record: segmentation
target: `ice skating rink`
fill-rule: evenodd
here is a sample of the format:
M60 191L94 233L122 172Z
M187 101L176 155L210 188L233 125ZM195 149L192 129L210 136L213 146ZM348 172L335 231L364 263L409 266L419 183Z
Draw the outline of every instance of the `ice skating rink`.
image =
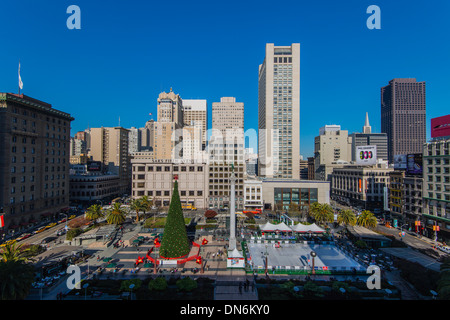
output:
M265 268L265 253L267 247L268 259L268 264L269 268L296 269L310 269L312 265L311 251L317 252L314 261L315 269L321 269L325 267L329 270L350 270L354 269L361 270L366 268L346 255L333 244L320 244L298 243L280 244L280 248L271 243L266 244L262 243L248 243L247 246L249 251L250 261L254 268Z

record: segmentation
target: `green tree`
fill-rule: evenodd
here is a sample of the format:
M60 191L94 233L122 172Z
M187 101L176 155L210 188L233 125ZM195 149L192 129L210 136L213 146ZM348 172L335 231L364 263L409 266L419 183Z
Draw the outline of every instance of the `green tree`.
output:
M144 195L146 196L142 196L140 199L142 203L142 210L144 214L148 211L150 210L153 205L153 201L148 198L148 196Z
M22 244L20 244L16 242L12 243L8 243L2 248L1 255L1 261L5 262L10 261L19 261L28 262L29 258L28 259L27 253L30 249L29 248L25 249Z
M190 247L187 235L186 227L181 204L178 188L178 182L175 180L173 193L169 208L168 214L161 243L160 252L160 256L167 258L175 258L184 256L188 254L190 250Z
M290 216L296 217L300 216L301 212L299 204L292 202L289 205L288 212Z
M34 266L22 260L16 260L13 259L9 260L0 262L0 295L1 300L22 300L26 298L31 288L31 285L34 280Z
M85 215L86 218L94 221L94 224L97 224L97 221L98 219L103 217L104 215L102 206L97 204L94 204L87 208Z
M167 289L168 285L166 279L163 277L157 277L157 278L150 280L148 285L148 289L151 291L163 291Z
M376 218L373 214L373 213L367 210L365 210L361 212L361 213L357 218L357 225L368 228L373 229L377 226L377 222Z
M139 222L139 212L145 210L143 202L141 199L134 199L131 201L130 208L130 209L136 212L136 223Z
M437 283L438 298L441 300L450 300L450 258L446 258L443 262L440 267L440 274L439 279Z
M115 202L113 206L108 212L107 219L107 223L110 224L114 224L118 225L123 223L124 222L126 218L126 214L125 210L121 207L121 203L117 202Z
M325 204L313 203L313 205L311 205L310 211L310 215L319 223L333 222L334 220L334 212L332 208L329 204Z
M176 281L176 285L179 291L183 291L188 292L193 290L197 288L198 286L197 281L189 277L185 277Z
M356 217L355 213L351 210L350 209L346 209L339 212L337 217L337 221L339 224L347 226L347 225L354 226L356 223Z
M134 284L134 286L133 290L137 290L141 287L142 283L142 280L138 279L131 279L127 280L124 280L121 282L120 291L130 291L130 288L129 288L131 284Z
M74 238L81 234L83 231L79 228L73 228L69 230L68 230L66 235L66 239L69 241L70 241Z

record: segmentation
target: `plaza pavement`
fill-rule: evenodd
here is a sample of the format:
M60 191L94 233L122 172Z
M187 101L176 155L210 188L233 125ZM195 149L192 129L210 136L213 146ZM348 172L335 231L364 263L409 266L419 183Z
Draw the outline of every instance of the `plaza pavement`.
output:
M259 300L255 289L254 276L246 273L243 269L232 269L227 267L226 241L213 240L209 236L207 245L202 246L201 253L204 265L203 273L195 259L187 262L182 266L183 272L176 266L164 266L158 267L158 273L154 274L154 268L140 268L136 274L129 271L134 269L134 263L138 256L144 256L152 245L150 241L145 242L138 247L130 246L116 248L112 246L101 248L95 248L96 252L88 261L80 266L83 279L88 276L87 270L89 269L91 278L99 267L104 267L109 263L101 261L107 257L111 257L122 270L126 268L125 274L120 271L115 273L110 269L106 269L100 274L95 275L100 279L126 279L165 276L166 278L188 276L194 278L206 277L216 281L214 300ZM385 275L392 283L401 289L404 299L419 299L418 294L395 272L390 272ZM29 299L57 300L57 294L68 292L65 281L62 281L48 293L30 296ZM294 279L304 280L309 276L303 275L281 275L268 273L271 279L285 280ZM341 281L354 279L354 276L339 276L315 275L311 278L318 280L329 280L333 278ZM198 248L193 246L189 256L197 254ZM250 285L247 289L242 285L248 281ZM138 228L130 232L138 235ZM365 281L365 276L360 277L361 281ZM201 243L203 237L195 242ZM178 272L172 272L175 267ZM264 277L262 274L255 277Z

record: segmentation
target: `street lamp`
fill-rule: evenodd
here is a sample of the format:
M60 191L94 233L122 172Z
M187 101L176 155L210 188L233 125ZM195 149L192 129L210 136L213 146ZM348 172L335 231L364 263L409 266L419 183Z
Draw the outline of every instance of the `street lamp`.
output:
M86 301L87 292L87 288L89 285L89 283L85 283L87 284L83 285L83 287L85 290L85 299Z
M311 251L310 254L312 258L312 274L315 275L315 259L316 255L317 255L315 251Z
M268 247L266 243L265 248L265 253L264 251L265 260L265 273L267 276L268 272L268 253L267 249Z
M130 300L132 300L132 289L134 288L135 284L130 284L129 289L130 287Z

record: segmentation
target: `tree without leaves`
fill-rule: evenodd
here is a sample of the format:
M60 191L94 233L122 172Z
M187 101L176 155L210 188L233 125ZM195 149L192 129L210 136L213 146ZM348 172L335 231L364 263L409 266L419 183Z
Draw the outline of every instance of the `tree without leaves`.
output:
M207 210L204 215L206 218L211 219L216 217L217 216L217 212L213 210Z

